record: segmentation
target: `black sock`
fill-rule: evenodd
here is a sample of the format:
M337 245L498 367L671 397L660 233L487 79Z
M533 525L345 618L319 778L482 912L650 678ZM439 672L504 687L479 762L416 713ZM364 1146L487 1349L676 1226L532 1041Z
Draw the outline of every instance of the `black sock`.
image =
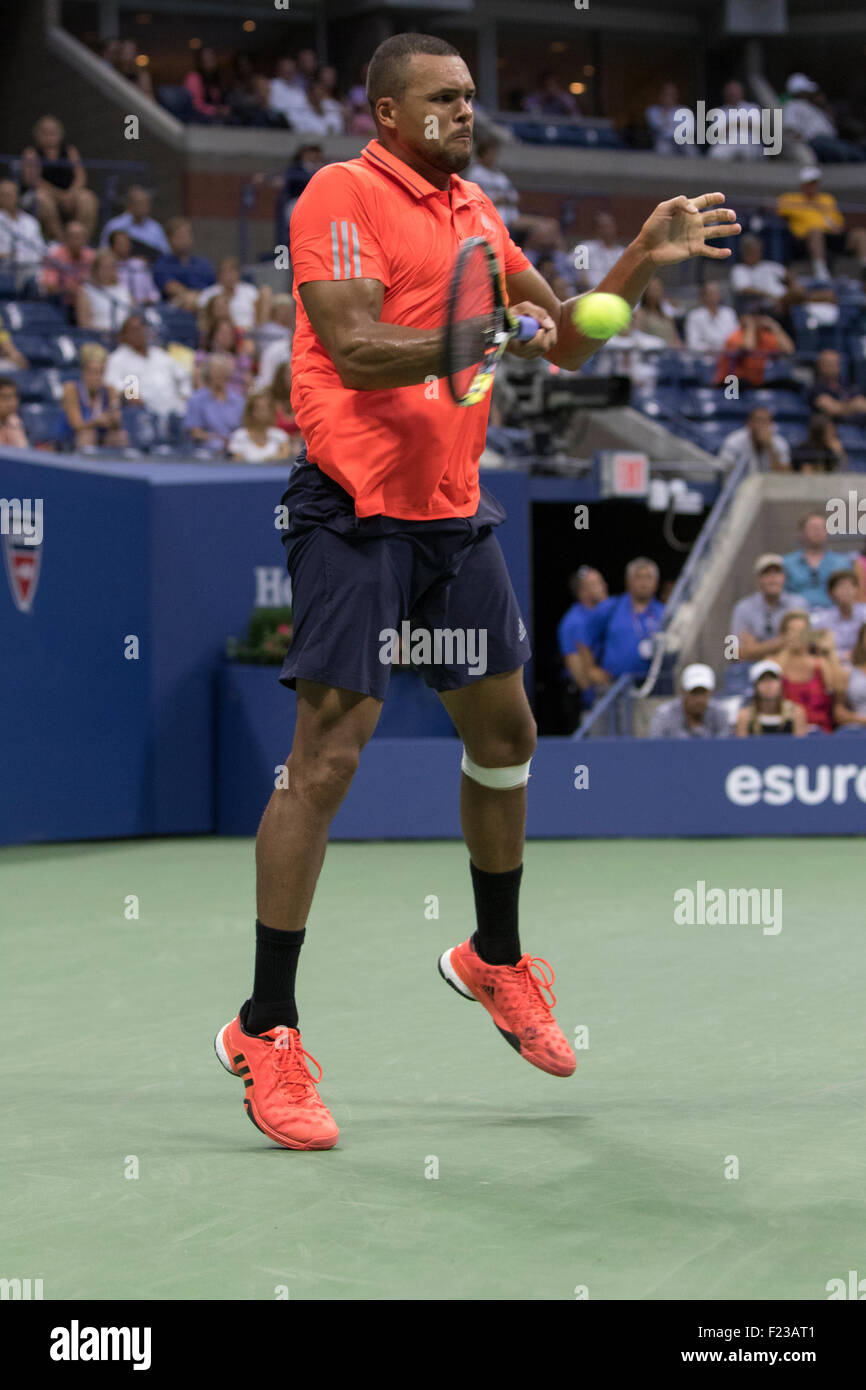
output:
M261 1033L277 1026L297 1028L298 1014L294 996L296 971L301 947L305 937L305 929L298 931L283 931L270 928L256 919L256 948L253 992L243 1024L248 1033Z
M518 930L518 904L522 865L503 873L491 873L478 869L470 859L470 864L476 907L477 929L470 942L482 960L493 965L515 965L521 956Z

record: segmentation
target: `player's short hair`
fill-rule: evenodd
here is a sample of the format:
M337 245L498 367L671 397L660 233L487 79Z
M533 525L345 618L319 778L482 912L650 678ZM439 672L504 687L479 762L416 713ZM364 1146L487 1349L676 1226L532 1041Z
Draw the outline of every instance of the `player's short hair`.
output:
M380 98L388 96L399 101L405 94L407 83L408 59L415 54L438 56L461 56L456 48L445 40L431 35L411 32L395 35L383 41L376 49L369 62L366 83L367 100L374 117L376 104Z

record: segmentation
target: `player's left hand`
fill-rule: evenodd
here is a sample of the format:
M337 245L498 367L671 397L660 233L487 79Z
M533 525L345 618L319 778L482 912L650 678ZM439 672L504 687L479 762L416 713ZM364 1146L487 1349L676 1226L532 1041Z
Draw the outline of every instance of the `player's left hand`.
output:
M729 258L733 251L728 247L719 247L708 244L713 239L739 235L742 229L733 210L719 205L724 204L724 195L718 191L691 198L680 196L660 203L644 224L637 239L653 264L657 266L672 265L697 256L719 259Z
M516 317L524 315L532 317L539 322L540 328L533 338L522 343L513 338L505 351L521 358L537 358L545 355L555 346L557 339L557 332L555 324L546 310L530 302L522 302L517 304L509 304L509 312Z

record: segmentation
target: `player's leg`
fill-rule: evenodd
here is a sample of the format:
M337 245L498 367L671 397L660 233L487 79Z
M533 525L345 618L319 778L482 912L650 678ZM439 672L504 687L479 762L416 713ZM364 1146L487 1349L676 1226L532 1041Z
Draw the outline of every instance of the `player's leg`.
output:
M287 785L274 790L263 815L256 841L257 889L256 947L253 992L235 1019L217 1034L216 1051L225 1068L244 1079L246 1112L260 1130L282 1146L298 1149L328 1149L336 1143L339 1130L317 1092L318 1077L309 1072L308 1061L318 1065L302 1048L295 997L295 977L308 914L326 850L329 826L350 786L362 748L374 731L382 701L298 678L298 711L292 750L286 762Z
M484 650L487 675L480 675L466 664L440 668L430 678L463 741L461 789L461 823L469 854L476 913L476 930L470 939L444 952L438 965L443 978L464 997L482 1002L505 1040L532 1064L555 1075L571 1075L577 1063L574 1054L553 1017L545 992L554 978L546 963L521 952L518 915L526 814L526 788L537 732L524 688L522 666L530 654L525 629L498 541L492 533L477 541L443 588L424 599L422 614L424 624L464 633L466 653L469 649L469 628L475 628L475 651Z
M486 677L460 690L439 693L460 737L467 759L480 768L502 770L528 764L536 748L536 724L525 692L522 669ZM507 789L488 787L464 772L461 777L460 802L462 832L473 864L490 875L517 870L523 858L526 806L526 783Z
M262 818L256 839L257 918L272 930L294 936L303 931L326 850L329 827L350 786L362 750L375 728L383 704L380 700L298 678L297 685L297 720L291 753L286 761L287 785L274 789ZM288 995L275 984L264 994L258 981L252 998L264 1029L281 1022L294 1026L297 1018L265 1017L267 999L286 1002Z

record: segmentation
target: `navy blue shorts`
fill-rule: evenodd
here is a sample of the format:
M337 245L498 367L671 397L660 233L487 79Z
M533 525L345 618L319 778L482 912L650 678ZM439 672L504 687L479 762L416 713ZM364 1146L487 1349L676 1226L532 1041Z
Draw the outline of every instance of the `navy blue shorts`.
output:
M302 461L295 466L282 500L290 515L282 536L292 583L293 637L280 674L281 683L293 689L298 678L385 700L399 637L402 651L436 692L460 689L486 676L520 668L531 656L527 634L494 527L505 521L505 510L483 486L479 508L473 517L414 522L382 516L357 518L352 496L315 466Z

